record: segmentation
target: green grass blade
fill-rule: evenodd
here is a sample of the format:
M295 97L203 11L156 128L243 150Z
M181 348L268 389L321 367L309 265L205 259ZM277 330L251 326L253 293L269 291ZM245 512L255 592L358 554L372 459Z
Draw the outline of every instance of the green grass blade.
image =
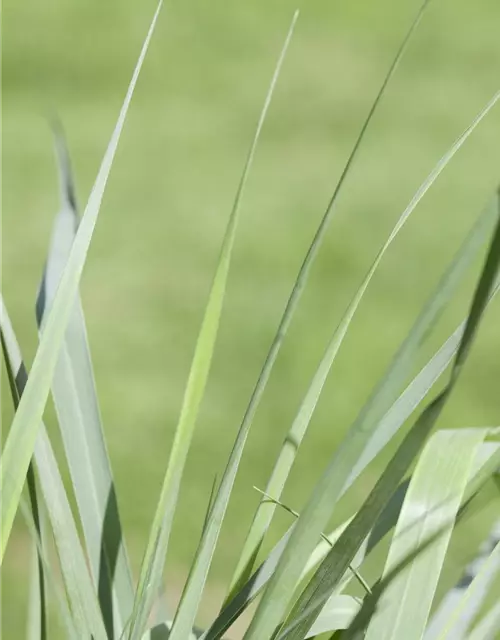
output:
M236 458L240 457L255 414L265 389L275 362L307 281L312 264L318 252L334 212L336 203L344 183L357 155L366 132L390 81L394 74L410 40L419 23L430 0L424 0L422 5L393 60L365 120L309 248L297 276L276 333L254 389L237 436L232 455ZM236 592L250 576L264 535L273 513L272 506L269 511L258 510L252 525L230 584L230 593ZM294 439L307 428L307 414L313 410L314 397L321 392L321 377L328 374L327 360L333 360L343 338L341 328L332 341L329 352L325 356L326 363L321 366L318 378L312 385L311 397L297 419L298 423L292 428L295 432ZM286 480L290 451L286 446L281 456L283 461L278 461L274 476L270 481L275 487L268 486L268 491L279 498L278 486ZM364 292L361 286L358 302L353 301L352 316ZM344 320L346 333L350 321L348 311ZM415 198L414 208L425 192L423 190L420 196ZM394 236L400 230L395 227ZM387 243L392 243L392 237ZM403 218L399 223L404 224Z
M104 439L81 300L77 295L56 366L52 386L52 393L82 525L94 583L98 589L100 604L109 638L119 637L132 611L134 592L127 554L123 538L111 469ZM46 317L51 306L78 228L79 221L75 191L69 158L62 132L58 127L55 132L56 151L61 179L61 209L55 221L50 249L37 300L37 320L42 334Z
M51 594L57 601L59 618L64 627L69 640L80 640L81 635L79 635L75 626L67 600L61 588L58 577L47 555L41 540L29 506L22 495L20 502L19 511L34 542L37 552L37 557L41 558L44 568L44 574L46 578L47 585L50 589Z
M97 599L87 566L85 556L79 540L77 531L55 457L43 423L39 427L34 452L34 458L61 565L61 569L76 626L81 637L88 637L92 634L96 640L106 640L107 638ZM14 383L12 387L14 403L18 405L28 384L28 378L17 341L4 304L0 297L2 346L9 377Z
M401 382L408 376L421 343L432 327L463 277L497 218L497 202L484 211L425 307L394 359L389 369L362 410L318 483L295 526L244 639L251 640L269 638L281 621L307 558L316 544L320 534L325 528L350 473L391 402ZM300 598L289 621L299 616L321 583L324 570L338 553L341 539L343 549L339 556L350 563L375 518L368 521L367 512L363 509L348 528L350 540L344 534L321 566ZM398 451L404 457L404 464L394 463L384 472L382 484L390 495L399 484L398 474L410 463L422 442L421 436L437 418L447 396L438 403L433 402ZM459 371L474 328L486 305L495 276L491 271L498 257L494 253L500 233L495 233L494 240L472 309L456 356L454 370ZM333 588L344 572L332 571L327 587L323 586L325 595ZM385 498L380 505L371 497L370 510L383 509ZM313 614L299 626L307 630L314 620ZM377 482L376 495L382 490ZM364 526L358 526L361 514ZM394 473L394 477L385 485L386 480ZM489 289L483 297L485 285ZM457 373L452 376L451 387ZM354 528L357 536L351 535ZM336 565L340 569L343 562Z
M34 544L32 564L27 629L27 640L47 640L47 611L46 590L43 559L42 557L43 543L41 514L33 462L31 461L28 468L27 479L28 490L33 524L39 544L34 539ZM7 361L7 376L15 410L17 410L20 395L12 368ZM1 300L0 339L3 352L7 360L7 346L2 327L4 323L4 318L8 318L2 301Z
M189 574L187 583L175 616L169 640L182 640L193 626L212 559L236 475L239 459L230 458L226 468L209 514L199 547ZM249 158L253 155L268 109L293 33L298 16L298 10L294 15L282 48L270 83L252 145ZM249 162L244 171L244 177L248 170Z
M486 260L476 289L467 321L448 382L444 389L423 411L384 471L362 507L334 546L301 595L287 621L286 627L289 631L281 636L290 639L300 637L300 632L314 622L321 601L327 598L338 583L371 528L410 466L430 431L436 422L452 391L465 362L495 282L500 260L500 220L497 206L486 209L455 259L397 355L393 364L374 397L376 405L387 391L385 384L396 371L405 373L405 359L409 357L431 327L439 310L459 281L468 260L475 253L474 244L482 238L482 233L489 228L490 216L497 222ZM340 453L344 449L340 464L336 466L335 459L325 474L326 482L319 482L320 490L339 490L337 481L338 467L347 475L348 469L342 468L351 453L350 448L340 447ZM367 423L361 422L357 436L362 440L367 434ZM312 497L313 517L317 518L314 500L322 501L321 491ZM309 505L307 505L297 523L297 530ZM313 601L317 603L312 611L309 603ZM311 611L307 616L302 615L305 609ZM288 546L292 547L293 537L293 533Z
M373 439L372 448L366 449L363 455L364 465L357 464L344 489L346 491L362 471L406 421L450 362L457 349L465 324L465 320L451 335L443 345L416 376L386 414L377 427L385 433L384 437ZM226 603L222 611L204 635L204 640L213 640L220 637L263 589L273 573L291 531L291 527L269 554L267 558L253 575ZM370 536L365 547L360 549L352 564L354 568L358 568L365 556L396 523L404 496L404 487L399 487L398 491L401 495L387 506L388 515L382 513L383 527L378 526L374 527L375 535ZM467 490L467 499L474 495L500 464L500 446L493 443L485 443L482 448L481 465ZM331 546L322 540L311 554L299 580L299 583L327 554ZM353 575L349 572L344 577L339 586L338 592L342 591ZM332 541L336 540L349 521L328 536ZM490 302L500 289L498 283L490 297Z
M216 271L209 295L190 371L179 420L153 524L151 528L147 548L143 559L129 637L133 640L138 640L143 632L162 573L183 470L193 435L199 409L205 388L215 345L222 308L232 251L238 222L240 203L248 177L277 78L275 73L262 111L238 187L226 230ZM294 15L294 24L298 14Z
M467 638L467 640L495 640L498 634L498 630L500 629L500 602L498 602L486 613Z
M18 409L13 420L1 458L0 485L2 489L1 520L0 561L2 561L35 444L38 429L45 406L66 328L71 314L80 279L98 215L103 195L125 119L135 86L153 31L161 4L160 0L157 10L143 47L113 133L91 193L74 242L37 351L29 379Z
M272 575L288 538L291 533L291 528L269 554L267 558L251 578L226 605L209 628L202 636L203 640L216 640L222 637L224 633L246 608L259 594L265 586ZM372 551L397 522L408 484L406 481L398 489L391 502L387 505L367 538L365 543L351 563L354 568L358 569L367 555ZM495 472L500 462L500 443L487 442L483 444L475 460L471 478L468 482L462 505L466 504L480 489L488 478ZM330 545L322 539L311 554L300 578L299 583L325 558L331 547L338 539L353 518L350 518L328 535ZM336 594L341 594L352 578L352 572L347 572L335 590Z
M472 605L474 607L477 600L477 593L483 593L487 587L498 574L500 570L500 541L498 541L488 558L484 561L479 572L468 587L450 616L445 627L438 635L438 640L455 640L454 632L457 628L463 616L468 617L467 614L468 607Z
M381 598L386 590L398 576L402 572L416 560L427 548L438 540L441 532L439 530L431 536L426 538L417 548L413 550L384 578L378 581L374 586L371 593L364 598L361 608L352 623L342 636L342 640L364 640L365 630L375 612Z
M433 435L423 450L412 477L398 521L384 570L385 576L424 539L438 530L443 529L442 535L410 564L391 584L386 590L367 630L366 640L381 640L403 638L410 640L422 638L426 627L451 536L472 464L477 452L487 433L486 429L442 430Z
M311 638L320 634L330 632L341 629L347 629L360 609L359 601L352 596L340 595L336 595L331 597L324 607L315 623L307 633L305 638Z
M455 587L448 592L433 616L425 634L425 640L435 640L446 626L449 618L460 602L465 592L479 573L483 565L487 560L500 540L500 519L493 526L490 534L481 547L478 554L468 566ZM466 637L467 632L484 602L495 574L500 570L500 556L497 557L497 565L493 564L492 569L488 576L475 591L453 629L453 639L460 640Z

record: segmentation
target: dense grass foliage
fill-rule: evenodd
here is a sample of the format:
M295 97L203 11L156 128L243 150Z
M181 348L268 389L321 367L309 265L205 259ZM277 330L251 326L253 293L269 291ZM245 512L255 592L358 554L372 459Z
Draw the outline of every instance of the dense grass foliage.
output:
M493 477L500 464L497 387L499 335L496 331L499 247L497 76L500 51L492 24L500 14L495 2L476 5L425 2L423 14L387 2L381 7L305 7L296 25L292 7L207 8L191 4L164 8L146 57L147 40L105 155L102 147L153 8L131 3L75 8L58 1L45 9L7 8L5 48L4 286L1 325L7 375L2 377L2 625L7 637L24 637L28 612L28 638L126 638L161 637L182 640L199 624L206 638L239 637L251 618L245 639L302 638L346 628L340 638L455 638L476 624L472 638L495 637L500 612L494 606L500 563ZM59 203L40 112L55 103L68 132L78 180L76 189L62 131L54 130L61 188ZM36 346L35 290L47 256L36 305L40 344ZM48 253L49 211L59 208ZM483 540L480 562L463 569ZM48 24L62 37L49 39L41 26ZM30 504L20 495L27 472ZM192 567L176 610L187 567ZM249 618L246 608L261 595Z

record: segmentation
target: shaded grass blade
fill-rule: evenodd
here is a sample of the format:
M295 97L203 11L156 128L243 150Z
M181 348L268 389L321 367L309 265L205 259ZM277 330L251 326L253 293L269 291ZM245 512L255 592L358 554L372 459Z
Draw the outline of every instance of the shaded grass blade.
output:
M50 587L51 593L57 599L59 617L65 629L68 639L73 640L80 640L81 636L77 633L71 614L68 603L63 593L55 573L38 533L30 508L22 495L19 506L19 511L34 542L37 553L37 558L41 558L44 568L47 586Z
M27 626L27 640L47 640L47 608L46 589L43 556L43 542L40 505L38 497L33 461L30 461L27 474L27 482L31 512L31 520L37 537L33 542L33 552ZM7 362L6 364L8 381L15 410L17 410L20 395L12 369ZM0 332L0 340L3 352L7 361L7 345L4 338L3 325L8 318L0 295L1 305ZM20 366L18 371L22 373L22 369Z
M334 212L336 203L343 185L356 157L369 125L390 81L394 74L410 39L417 27L430 0L425 0L405 37L385 77L365 120L309 248L297 276L276 333L254 389L240 427L228 466L238 466L250 427L270 376L283 341L287 332L307 281L312 264L318 252ZM269 511L258 511L252 524L230 585L230 593L236 592L248 578L253 570L258 552L274 511L269 504ZM319 395L322 387L321 378L328 374L328 360L333 360L343 338L341 328L333 339L324 361L312 386L311 395L298 417L297 422L293 427L293 439L298 440L305 430L313 410L314 397ZM291 452L286 444L266 491L279 498L279 485L284 483L288 474L287 468L291 466L289 459L290 453L293 461L295 444ZM353 316L364 292L361 286L358 303L354 301L350 312ZM346 333L350 320L348 311L344 320ZM415 199L414 207L425 192L423 190L420 197ZM369 278L364 287L368 286ZM394 229L396 234L400 229Z
M10 429L1 457L0 483L2 488L1 519L0 562L2 561L35 443L37 432L45 406L66 328L71 314L80 279L98 215L103 195L127 112L137 80L152 34L162 2L160 1L144 44L113 133L87 204L56 295L45 325L45 329L36 354L30 376Z
M474 458L488 431L484 429L442 430L433 435L425 446L412 476L390 548L383 575L387 575L404 558L414 549L418 548L423 539L442 529L440 537L421 554L392 582L383 595L380 606L371 620L366 635L366 640L380 640L402 638L409 640L422 638L425 630L454 526Z
M94 582L98 590L100 604L109 638L119 637L132 611L134 592L125 544L123 538L111 469L104 439L81 300L77 294L54 374L52 392L87 548ZM43 334L45 320L54 298L79 225L76 196L68 154L62 131L59 126L54 131L62 194L61 209L55 221L49 254L40 287L36 307L40 333Z
M469 260L475 253L480 245L484 232L488 230L492 214L496 220L495 229L486 260L476 289L467 321L448 382L442 392L427 406L401 444L363 505L316 572L299 598L286 622L286 631L279 637L296 638L314 622L322 600L327 599L339 581L371 528L406 472L438 418L456 383L467 357L494 284L500 260L500 226L497 206L486 209L419 318L397 355L387 374L357 421L320 481L311 499L298 521L287 547L298 555L305 545L299 536L293 541L294 535L302 523L303 528L311 527L311 521L305 517L307 510L316 523L332 513L327 501L329 490L339 495L343 482L362 450L363 442L371 431L371 412L386 401L388 391L395 382L393 375L407 374L407 366L421 341L432 326L444 304L458 283ZM318 513L319 508L326 508L326 513ZM312 611L310 605L313 600L316 604ZM306 616L302 613L307 609L311 612ZM285 549L281 561L287 558Z
M450 616L445 627L438 635L438 640L454 640L454 632L463 616L467 620L469 606L475 608L477 599L477 593L482 594L493 579L500 572L500 540L495 546L489 556L483 563L479 572L463 594L459 602Z
M182 640L192 627L199 607L203 590L213 556L232 489L237 468L237 464L231 467L229 463L222 478L220 485L208 515L204 528L201 540L188 577L187 583L175 616L171 632L171 640ZM267 112L293 33L298 16L298 10L294 15L277 62L265 100L250 153L251 158L258 140L261 128L266 116ZM245 175L248 170L246 166Z
M500 519L494 525L487 539L481 547L478 554L466 568L458 583L448 592L436 611L432 618L425 635L425 640L435 640L446 625L449 618L460 602L465 592L474 580L500 540ZM468 604L454 626L452 636L456 640L460 640L466 637L467 632L483 604L496 572L500 569L500 556L498 556L498 565L497 569L493 566L488 578L481 583L481 588L476 589L473 597L469 599Z
M500 628L500 601L494 605L474 628L466 640L495 640L496 637Z
M186 460L208 376L216 340L238 220L240 204L265 119L284 53L284 50L263 107L237 190L232 210L229 219L197 342L177 427L162 488L142 565L129 638L133 640L140 638L145 626L157 588L161 579L181 480ZM173 639L177 631L172 630L171 635ZM294 23L299 13L295 13Z
M96 596L68 501L54 455L43 422L39 428L34 450L34 459L38 472L40 484L47 508L61 565L61 569L73 616L79 636L83 638L93 636L95 640L107 640L107 636ZM0 297L1 309L1 325L2 345L15 406L18 407L28 383L28 378L17 341L4 304Z

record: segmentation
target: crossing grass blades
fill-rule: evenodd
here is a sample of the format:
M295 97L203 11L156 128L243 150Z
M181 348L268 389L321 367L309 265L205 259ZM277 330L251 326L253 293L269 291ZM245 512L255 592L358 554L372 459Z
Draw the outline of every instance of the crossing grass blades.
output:
M100 416L79 285L104 192L135 85L162 6L160 2L144 44L114 130L83 214L79 218L69 159L61 131L54 130L61 186L61 208L57 217L35 308L40 340L32 368L28 373L3 299L1 313L2 348L16 411L1 455L1 556L3 560L16 512L20 511L33 540L34 557L27 640L51 639L47 611L50 596L68 638L103 640L174 640L231 638L231 626L255 600L244 636L245 640L300 640L305 638L445 640L494 638L500 626L500 606L489 596L500 571L499 522L485 538L475 563L464 569L464 578L437 601L437 585L449 551L450 538L467 506L500 467L498 428L434 429L458 380L487 307L500 289L500 198L497 192L479 215L381 379L340 443L300 513L280 498L333 363L366 290L383 257L423 197L475 129L500 98L498 91L436 165L405 208L330 338L296 416L277 453L276 462L229 582L223 608L203 631L196 628L197 615L245 443L258 406L308 278L311 267L336 208L337 199L384 92L429 1L425 1L412 24L373 103L305 257L237 433L227 463L213 489L193 562L177 610L167 611L162 599L164 565L184 470L214 352L241 203L254 155L297 18L296 12L279 56L236 192L201 325L174 438L138 576L132 577ZM411 377L420 347L469 271L486 251L467 316L416 376ZM405 435L362 505L335 531L326 530L339 501L375 457L399 434ZM76 522L42 416L50 392L53 397L77 510ZM292 525L273 550L259 563L261 546L277 508L289 512ZM364 567L388 533L391 541L377 580L370 585L363 576ZM57 566L47 547L51 537L57 552ZM351 595L355 580L362 596ZM27 482L29 501L21 494ZM440 392L431 393L438 379Z

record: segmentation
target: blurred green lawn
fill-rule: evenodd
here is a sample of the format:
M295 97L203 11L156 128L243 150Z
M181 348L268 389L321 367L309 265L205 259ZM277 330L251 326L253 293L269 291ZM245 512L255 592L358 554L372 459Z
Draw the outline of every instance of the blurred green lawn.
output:
M303 8L258 153L245 198L215 362L187 470L167 573L178 586L194 549L213 477L221 470L300 263L371 102L419 2L412 1L258 2L170 2L165 5L135 96L108 187L87 264L82 289L104 422L126 531L135 567L140 561L166 461L209 284L245 155L275 61L297 3ZM212 574L214 592L231 571L259 497L251 486L264 486L282 436L286 432L329 336L378 249L421 180L499 87L500 45L498 34L500 6L496 0L436 0L427 14L380 108L349 180L251 433ZM46 114L56 111L64 122L77 177L80 200L84 204L112 129L154 7L154 1L26 2L4 4L3 53L3 291L28 361L35 352L34 300L59 196ZM410 326L412 320L472 222L492 194L500 177L499 108L484 122L423 201L381 267L338 358L286 492L286 502L299 509L337 443ZM442 427L499 424L499 307L491 308L465 375L440 423ZM23 637L30 540L19 522L9 547L3 579L3 628L7 638ZM463 524L454 544L453 559L459 563L471 557L494 510L491 505ZM422 352L422 362L464 315L472 288L473 274ZM380 466L379 461L355 488L350 499L362 500ZM2 389L4 426L12 415L4 379ZM289 521L286 515L278 516L274 539Z

